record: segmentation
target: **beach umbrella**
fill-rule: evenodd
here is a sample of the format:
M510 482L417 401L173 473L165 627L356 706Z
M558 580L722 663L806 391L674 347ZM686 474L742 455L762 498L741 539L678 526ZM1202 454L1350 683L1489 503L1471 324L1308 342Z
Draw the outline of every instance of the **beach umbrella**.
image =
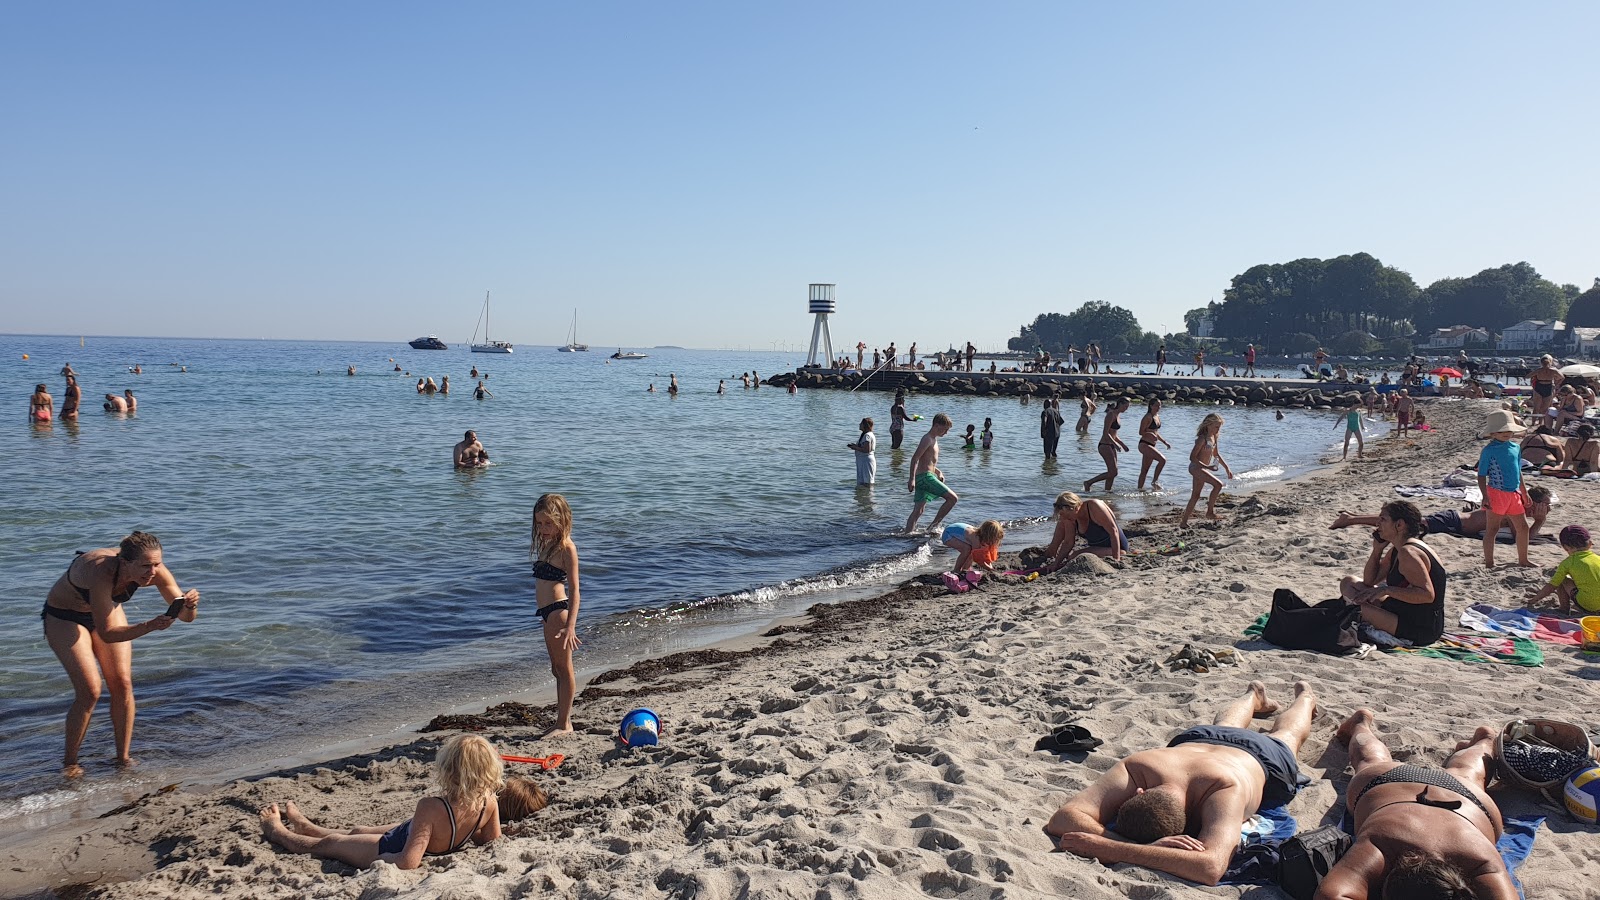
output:
M1559 370L1562 375L1566 377L1574 377L1595 378L1600 377L1600 367L1583 364L1573 364L1564 367Z
M1430 371L1431 374L1443 377L1456 378L1463 378L1463 373L1454 368L1445 366L1436 368Z

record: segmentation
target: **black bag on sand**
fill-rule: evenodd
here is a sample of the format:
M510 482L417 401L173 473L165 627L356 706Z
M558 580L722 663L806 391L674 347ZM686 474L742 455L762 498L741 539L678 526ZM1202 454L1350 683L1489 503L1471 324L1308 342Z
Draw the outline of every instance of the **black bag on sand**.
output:
M1333 655L1345 655L1359 650L1361 643L1358 630L1360 608L1339 598L1328 599L1311 607L1290 589L1279 589L1274 592L1271 611L1262 636L1266 641L1287 649L1312 650Z
M1280 846L1279 886L1294 900L1313 900L1320 884L1334 865L1352 846L1354 838L1336 826L1324 826L1302 833L1283 842Z

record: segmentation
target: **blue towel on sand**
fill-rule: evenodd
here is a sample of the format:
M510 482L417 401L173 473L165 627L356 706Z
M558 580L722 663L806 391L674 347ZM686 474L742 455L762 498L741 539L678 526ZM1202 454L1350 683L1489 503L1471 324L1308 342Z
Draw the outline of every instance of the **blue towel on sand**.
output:
M1253 817L1245 822L1241 830L1241 847L1235 851L1228 869L1220 884L1275 884L1279 862L1279 844L1297 834L1298 825L1285 806L1261 810Z

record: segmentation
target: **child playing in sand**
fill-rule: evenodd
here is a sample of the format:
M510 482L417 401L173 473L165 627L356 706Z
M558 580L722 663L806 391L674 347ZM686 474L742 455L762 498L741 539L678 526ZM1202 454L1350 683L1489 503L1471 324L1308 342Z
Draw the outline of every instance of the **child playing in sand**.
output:
M981 446L983 450L988 450L992 449L993 436L992 427L992 418L986 417L981 435Z
M999 546L1005 535L1003 526L995 520L987 520L975 528L963 523L953 523L945 527L941 535L942 544L960 552L952 573L962 573L974 566L996 575L993 566L998 556Z
M1570 524L1559 531L1559 543L1568 556L1557 566L1549 583L1536 592L1529 589L1526 605L1531 609L1540 600L1554 593L1559 596L1559 612L1563 615L1570 614L1575 601L1580 615L1600 613L1600 557L1591 552L1591 536L1586 528Z
M1202 421L1198 429L1195 443L1191 451L1189 468L1193 481L1192 493L1179 520L1179 528L1186 527L1205 486L1209 484L1211 488L1207 501L1206 518L1216 522L1215 504L1224 483L1213 473L1219 464L1230 480L1234 477L1230 467L1220 453L1219 436L1223 420L1219 414L1210 413Z
M558 735L572 733L571 713L575 692L574 649L581 644L576 634L576 622L580 603L578 555L571 537L572 515L569 505L562 495L553 493L540 496L533 507L533 525L530 552L535 558L532 568L536 589L536 613L542 621L543 635L556 683L557 721L549 734Z
M870 417L860 420L860 435L857 441L846 445L848 449L855 451L856 467L858 485L871 485L875 483L875 472L876 468L875 453L876 440L873 431L875 423Z
M1516 537L1519 566L1532 567L1528 555L1529 531L1525 514L1532 501L1527 500L1520 476L1520 447L1513 439L1520 429L1513 414L1506 410L1496 410L1487 417L1483 432L1492 439L1481 452L1478 467L1478 485L1483 496L1486 515L1484 546L1485 566L1493 569L1495 541L1503 519L1508 520Z
M381 860L406 870L419 867L425 855L438 856L458 852L470 842L487 843L502 836L502 822L515 821L543 807L547 801L543 791L527 779L503 780L503 765L495 748L479 735L457 735L442 745L436 760L436 775L442 794L419 799L411 819L389 827L358 827L343 831L319 827L301 813L291 800L281 814L276 803L260 811L265 839L289 852L308 854L366 868Z

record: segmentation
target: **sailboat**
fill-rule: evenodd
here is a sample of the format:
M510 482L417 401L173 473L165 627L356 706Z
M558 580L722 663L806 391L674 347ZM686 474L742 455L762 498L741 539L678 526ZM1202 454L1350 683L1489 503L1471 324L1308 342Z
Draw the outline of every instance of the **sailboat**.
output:
M576 324L577 312L575 308L572 327L569 332L569 340L565 345L557 348L559 352L587 352L590 348L585 344L581 344L576 341Z
M510 342L489 340L489 292L486 291L484 306L479 321L484 333L484 343L480 344L476 342L478 332L476 325L470 344L470 351L476 353L502 353L509 354L513 352L513 347Z

